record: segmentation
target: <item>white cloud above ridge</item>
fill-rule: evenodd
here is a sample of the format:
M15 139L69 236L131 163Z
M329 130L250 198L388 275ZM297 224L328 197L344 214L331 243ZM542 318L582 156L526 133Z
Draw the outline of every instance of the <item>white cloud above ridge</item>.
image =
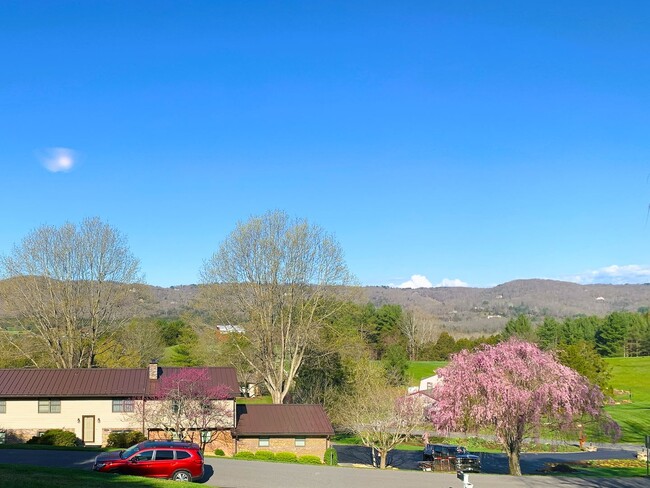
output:
M444 278L441 282L433 286L436 287L468 287L469 285L468 283L461 280L457 278L456 279L452 279Z
M409 280L398 285L390 285L400 288L423 288L446 287L465 287L470 286L466 283L459 279L452 279L444 278L441 282L434 285L430 281L425 275L411 275L411 277Z
M51 148L47 148L40 153L39 157L44 168L50 172L56 173L57 172L68 172L72 170L76 162L76 154L74 150L68 148L58 147L53 147Z
M640 265L632 264L630 265L612 265L593 270L566 278L566 280L580 284L615 284L619 285L624 284L635 284L650 283L650 265Z

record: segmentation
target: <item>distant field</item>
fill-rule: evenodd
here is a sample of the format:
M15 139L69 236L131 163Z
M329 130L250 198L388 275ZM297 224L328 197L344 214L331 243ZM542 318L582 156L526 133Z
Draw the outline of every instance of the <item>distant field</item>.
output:
M409 385L418 385L421 379L434 375L437 369L446 365L448 361L411 361L407 373L408 377L410 378Z
M609 358L605 360L612 368L612 386L617 390L621 390L631 393L616 395L616 400L620 403L606 407L612 418L618 422L623 432L621 442L643 442L645 435L650 435L650 357L642 357L638 358Z

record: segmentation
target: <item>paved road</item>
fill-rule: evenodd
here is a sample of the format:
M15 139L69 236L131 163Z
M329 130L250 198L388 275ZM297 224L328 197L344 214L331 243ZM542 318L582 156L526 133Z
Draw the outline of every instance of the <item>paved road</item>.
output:
M541 453L537 454L525 453L521 455L521 466L523 474L537 474L543 469L546 463L553 463L598 459L635 459L637 450L610 448L601 448L594 452L552 453ZM336 445L339 464L371 464L371 454L370 449L363 446ZM418 470L418 464L422 459L422 451L410 451L394 450L389 453L387 462L391 466L399 469ZM481 459L482 471L488 474L507 474L509 470L507 456L503 454L493 453L478 453Z
M352 488L369 486L373 488L429 488L433 487L446 488L461 488L463 483L452 474L444 474L407 470L384 470L345 467L309 466L213 458L206 458L206 479L201 483L206 486L214 486L222 488ZM515 477L486 474L471 474L470 479L475 488L549 488L553 487L606 488L648 488L650 482L644 478L620 479L585 479L533 476ZM0 454L0 463L10 463L90 469L95 455L81 451L41 451L1 449Z

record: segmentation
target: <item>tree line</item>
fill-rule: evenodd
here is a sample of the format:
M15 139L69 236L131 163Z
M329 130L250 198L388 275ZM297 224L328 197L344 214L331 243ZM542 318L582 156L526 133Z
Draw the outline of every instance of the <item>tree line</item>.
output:
M354 297L356 280L347 268L339 242L321 227L276 210L238 223L200 270L202 285L198 299L183 317L170 320L137 318L142 295L139 261L131 254L123 234L97 218L87 219L78 225L67 223L60 227L44 226L32 232L6 256L0 257L1 276L0 305L12 316L0 331L3 349L9 352L0 359L5 367L27 366L67 368L144 366L151 358L162 358L161 364L192 366L207 365L233 365L242 384L258 383L275 402L318 403L324 405L336 426L358 434L365 444L382 453L383 463L389 450L408 436L423 418L423 398L403 395L409 360L452 360L451 372L459 361L472 359L470 351L487 355L511 348L548 363L572 384L581 384L585 393L570 401L576 405L575 413L597 414L602 398L589 392L607 388L608 373L600 356L648 354L648 314L617 312L603 318L581 317L559 321L549 317L535 329L525 314L509 321L500 335L455 339L431 319L390 304L358 304ZM509 373L505 360L492 364L512 380L513 372L538 374L535 385L550 384L551 379L543 375L544 369L513 365ZM449 398L467 391L457 374L448 375ZM431 411L428 418L443 428L459 426L456 421ZM548 411L531 411L531 419L551 418L556 405L548 403ZM507 448L516 469L521 438L518 433L517 442ZM534 342L555 354L540 356ZM494 382L494 394L499 396L505 381ZM237 325L228 333L220 333L218 325ZM489 423L494 420L488 412L480 421ZM571 370L554 365L556 357ZM504 412L516 411L507 404L502 406ZM488 404L478 400L469 406ZM559 420L569 422L575 414ZM526 415L516 414L517 423ZM530 387L529 381L516 388Z

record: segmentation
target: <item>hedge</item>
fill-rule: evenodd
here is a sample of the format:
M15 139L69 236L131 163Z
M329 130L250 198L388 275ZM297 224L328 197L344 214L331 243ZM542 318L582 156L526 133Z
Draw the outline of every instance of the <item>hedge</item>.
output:
M314 464L318 465L322 464L322 462L318 456L312 455L305 455L298 457L298 459L297 460L299 464Z
M83 444L81 440L77 438L74 432L71 432L60 429L50 429L40 436L35 436L28 440L27 444L51 445L54 446L67 446L65 447L79 446Z
M107 442L107 447L126 448L143 441L147 439L142 432L136 431L128 431L124 432L111 432L108 437Z
M294 463L297 462L297 456L295 453L287 452L278 452L275 456L275 460L278 462Z
M233 458L238 459L253 460L255 459L255 455L253 452L249 451L241 451L236 453L233 457Z
M265 450L260 450L255 453L255 459L269 461L274 461L276 456L274 452Z

